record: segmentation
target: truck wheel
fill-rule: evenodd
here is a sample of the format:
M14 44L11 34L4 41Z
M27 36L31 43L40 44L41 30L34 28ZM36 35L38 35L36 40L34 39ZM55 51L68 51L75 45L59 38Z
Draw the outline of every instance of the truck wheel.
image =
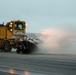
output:
M3 44L2 49L3 50L6 52L11 52L12 48L9 42L7 41L6 40Z
M28 47L30 48L26 49L23 49L22 52L24 54L32 54L30 53L34 52L36 45L32 43L28 42Z
M17 53L19 54L20 53L20 49L17 49L16 52Z
M29 48L29 53L31 53L35 51L37 47L36 46L34 43L30 43L29 46L30 50Z

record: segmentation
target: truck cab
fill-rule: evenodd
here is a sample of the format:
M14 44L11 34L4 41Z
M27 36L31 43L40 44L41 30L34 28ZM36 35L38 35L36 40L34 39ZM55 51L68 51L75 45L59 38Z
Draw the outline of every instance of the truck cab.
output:
M34 51L36 47L36 44L31 42L28 40L26 34L25 36L26 30L27 25L25 21L17 20L15 21L6 22L8 23L5 25L0 25L0 47L1 51L10 52L11 52L12 48L18 49L15 51L18 53L22 52L23 53L30 53Z
M7 28L7 38L12 38L21 39L21 37L24 37L26 32L26 27L27 25L25 21L16 20L18 21L13 21L9 22L6 24Z

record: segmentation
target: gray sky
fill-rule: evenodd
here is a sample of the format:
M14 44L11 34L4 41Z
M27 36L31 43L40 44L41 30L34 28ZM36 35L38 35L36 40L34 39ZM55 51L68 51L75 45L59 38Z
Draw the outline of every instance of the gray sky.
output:
M0 22L1 24L4 20L5 24L7 21L14 20L18 20L18 19L26 21L28 25L27 31L30 32L40 32L45 29L53 27L58 28L62 28L70 30L75 32L76 28L76 0L0 0Z

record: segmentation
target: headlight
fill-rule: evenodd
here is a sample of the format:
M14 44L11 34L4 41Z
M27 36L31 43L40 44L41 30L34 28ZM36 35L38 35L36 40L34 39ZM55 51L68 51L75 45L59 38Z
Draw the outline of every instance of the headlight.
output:
M25 24L26 29L27 28L27 24Z
M10 31L13 31L11 28Z
M12 27L12 23L13 24L11 21L9 26Z
M8 25L11 27L12 27L12 24Z
M20 37L20 41L24 41L21 39Z
M12 22L9 24L12 25Z
M25 28L25 32L27 32L27 30Z

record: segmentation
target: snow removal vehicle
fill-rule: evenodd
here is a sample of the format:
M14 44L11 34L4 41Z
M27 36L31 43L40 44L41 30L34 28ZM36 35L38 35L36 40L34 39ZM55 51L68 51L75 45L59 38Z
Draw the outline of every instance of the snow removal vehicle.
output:
M14 20L14 21L7 22L5 26L3 22L3 24L0 24L0 47L1 51L7 52L11 52L12 48L16 49L17 54L18 53L21 53L28 54L34 51L36 48L37 47L35 42L32 40L32 42L30 41L29 40L26 34L26 29L27 25L25 21L18 20Z

